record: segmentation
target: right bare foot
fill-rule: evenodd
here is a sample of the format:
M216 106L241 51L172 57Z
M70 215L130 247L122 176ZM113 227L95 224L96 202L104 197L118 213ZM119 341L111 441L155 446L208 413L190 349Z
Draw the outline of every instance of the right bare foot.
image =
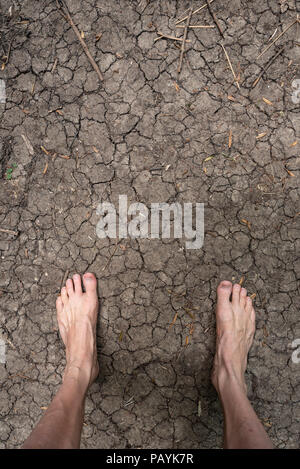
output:
M236 283L233 287L231 282L227 281L222 281L219 285L217 291L216 326L217 331L216 346L216 350L212 375L212 382L218 393L220 393L220 389L226 380L234 380L246 393L246 386L244 376L247 365L247 358L249 350L252 344L255 330L255 314L251 298L247 296L247 290ZM232 293L232 301L229 300Z
M98 374L99 368L97 359L96 340L96 326L98 311L97 282L95 276L91 273L85 273L81 279L80 274L75 274L72 279L68 279L65 286L61 289L61 296L58 297L56 303L58 323L60 333L66 348L66 366L64 378L79 379L86 389L93 382ZM85 293L82 289L82 282L84 287Z

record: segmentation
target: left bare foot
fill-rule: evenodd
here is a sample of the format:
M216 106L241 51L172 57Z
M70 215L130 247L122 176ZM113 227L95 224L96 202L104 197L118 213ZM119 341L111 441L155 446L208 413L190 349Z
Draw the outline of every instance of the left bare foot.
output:
M80 379L87 388L98 376L99 368L97 359L96 340L96 326L98 311L97 282L95 276L91 273L85 273L82 278L79 274L75 274L72 279L68 279L65 287L62 288L61 293L56 302L58 324L61 336L66 348L66 368L64 374L64 380L67 378ZM82 282L84 287L85 293L82 289Z

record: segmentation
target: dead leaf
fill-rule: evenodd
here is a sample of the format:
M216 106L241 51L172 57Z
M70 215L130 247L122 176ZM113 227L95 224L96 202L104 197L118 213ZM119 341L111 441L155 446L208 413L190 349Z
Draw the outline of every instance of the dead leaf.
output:
M195 319L195 315L194 317L193 312L192 314L188 308L183 308L185 311L191 318L192 319L194 320Z
M268 133L264 132L259 134L256 136L256 139L259 139L263 137Z
M70 159L70 156L66 155L59 154L56 156L60 156L58 157L65 159Z
M47 150L41 145L40 147L44 153L48 156L50 154L48 150Z
M48 162L47 160L45 167L43 171L43 175L45 175L47 171L48 167Z
M178 315L178 313L175 313L174 317L172 321L169 326L169 329L174 325L177 319Z
M245 219L241 219L241 223L245 224L245 226L246 224L249 230L250 230L251 225L250 222Z
M289 176L294 177L295 177L295 174L286 168L285 168L287 172L289 175Z
M274 104L269 100L268 99L263 97L264 98L262 98L265 103L271 106Z

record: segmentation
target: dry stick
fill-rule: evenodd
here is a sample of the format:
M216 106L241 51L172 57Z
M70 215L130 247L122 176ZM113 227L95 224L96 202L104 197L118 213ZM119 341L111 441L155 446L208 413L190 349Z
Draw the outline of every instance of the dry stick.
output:
M275 40L260 53L257 57L258 60L270 47L272 47L273 44L288 31L292 26L298 22L299 22L298 18L295 20L286 27L283 32L279 34Z
M185 26L185 27L183 39L181 47L181 51L180 55L179 64L177 71L178 75L180 74L182 66L183 58L185 50L185 44L187 39L187 35L188 29L190 22L193 10L191 7Z
M108 266L112 258L115 254L119 245L119 243L122 241L120 240L116 245L114 250L110 257L108 259L105 265L102 269L103 272Z
M252 86L253 89L258 83L264 74L272 64L279 55L283 52L284 48L283 46L269 61L258 76L256 80L254 82Z
M239 86L238 80L235 73L231 63L230 59L226 50L222 43L220 43L221 46L224 52L229 65L234 78L235 82L237 85L238 89L240 89L240 84Z
M62 278L60 288L60 291L64 285L65 284L69 274L69 270L66 270L63 277Z
M197 9L192 13L192 17L194 15L203 9L207 7L207 4L204 4L204 5ZM184 21L188 18L188 15L179 20L175 23L176 25ZM212 4L214 0L212 0L208 3Z
M213 25L189 25L189 28L193 28L195 29L200 28L198 29L203 28L215 28L215 26ZM185 28L185 26L183 25L177 25L176 28Z
M160 37L155 38L154 41L155 42L161 39L166 38L164 39L169 39L177 41L181 41L182 43L183 39L184 38L177 38L177 37L164 34L158 31L157 33ZM189 40L185 41L188 42L192 42Z
M209 11L209 12L213 19L218 29L221 36L224 37L223 31L222 30L220 26L217 18L215 14L212 9L208 0L206 0L207 7Z
M11 51L11 50L13 39L12 40L9 45L7 54L3 56L5 57L2 58L5 58L5 62L3 62L6 66L7 64L8 63Z
M16 235L14 236L18 235L18 232L12 230L0 228L0 232L7 233L12 235Z
M101 81L103 80L103 76L98 66L92 56L85 42L81 36L79 31L75 24L74 23L69 13L66 5L64 1L65 0L60 0L63 6L65 17L71 26L73 30L81 44L83 49L91 64Z

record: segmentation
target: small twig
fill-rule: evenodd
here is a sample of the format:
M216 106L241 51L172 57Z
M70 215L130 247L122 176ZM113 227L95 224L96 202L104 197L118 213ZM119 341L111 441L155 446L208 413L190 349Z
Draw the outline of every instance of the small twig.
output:
M293 25L299 22L298 18L295 20L286 27L277 37L277 38L272 41L257 57L257 59L258 59L275 43L276 43L278 39L284 35Z
M156 38L155 37L154 42L155 42L159 40L164 38L173 40L178 41L183 41L183 38L177 38L177 37L164 34L159 31L156 33L160 36ZM186 40L186 42L191 42L190 40Z
M179 63L177 71L178 75L180 74L182 66L183 58L185 50L185 45L187 38L188 29L190 22L193 10L191 7L185 26L183 39L181 47L181 51L180 56Z
M204 5L194 11L193 10L192 16L194 15L203 9L207 7L207 4L204 4ZM177 20L175 24L177 25L178 24L184 21L188 18L188 15L184 17L179 20ZM215 0L211 0L209 3L211 4Z
M61 284L60 286L60 290L61 290L67 279L69 274L69 270L66 270L63 277L62 278Z
M18 232L12 230L0 228L0 232L6 233L16 236L18 235Z
M234 78L235 82L237 85L238 89L240 89L240 86L238 80L231 63L230 59L226 50L222 43L220 43L221 46L224 52L229 65Z
M58 58L56 58L52 67L51 72L52 73L54 73L55 70L58 62Z
M188 28L191 29L199 29L203 28L204 29L215 28L215 26L213 25L189 25ZM185 25L182 25L180 24L175 27L177 28L185 28Z
M211 1L210 3L208 0L206 0L207 7L211 16L215 23L218 29L221 36L224 37L223 31L222 30L220 26L217 18L210 5Z
M103 272L108 266L112 258L115 254L119 245L119 243L123 240L119 240L119 241L116 245L114 250L110 257L108 259L105 265L102 269Z
M55 233L57 237L58 239L59 237L59 236L56 225L55 220L55 214L53 210L52 213L52 222Z
M253 89L258 83L264 74L272 64L279 55L283 52L284 48L283 46L269 61L266 65L262 70L254 82L252 86Z
M31 156L35 155L34 154L34 150L31 144L26 135L22 134L21 135L21 136L23 139L28 151Z
M11 50L13 39L12 40L9 45L7 54L2 58L5 58L4 65L7 65L8 63L11 51Z
M103 80L103 76L98 66L92 56L89 50L78 29L74 23L71 17L65 2L64 0L60 0L60 1L63 6L63 8L65 15L64 15L67 20L72 28L78 39L81 44L82 47L92 66L96 72L101 81Z

